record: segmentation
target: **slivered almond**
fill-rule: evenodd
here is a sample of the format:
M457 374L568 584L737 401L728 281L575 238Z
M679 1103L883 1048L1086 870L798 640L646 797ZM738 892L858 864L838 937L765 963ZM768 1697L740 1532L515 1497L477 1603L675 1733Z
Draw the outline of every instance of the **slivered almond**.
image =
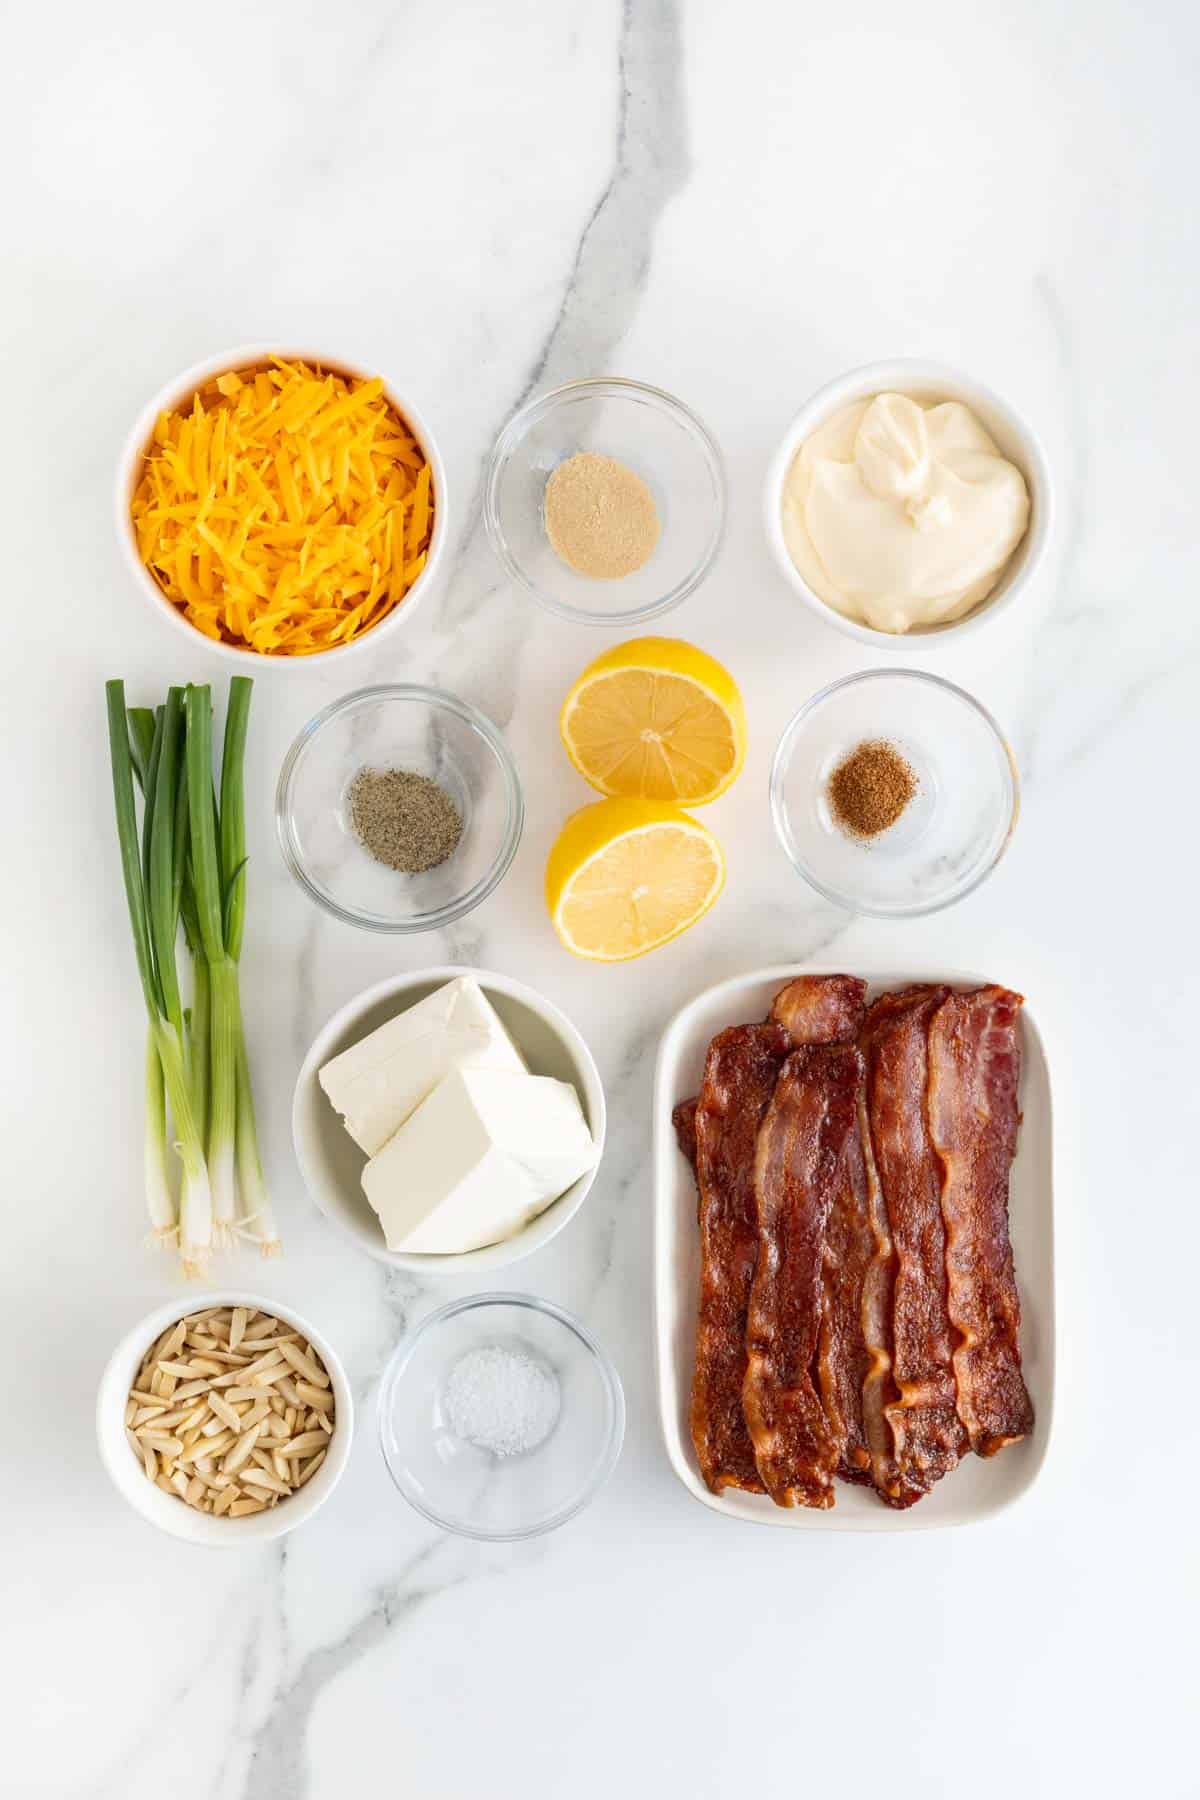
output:
M322 1451L308 1462L302 1466L296 1486L303 1487L322 1465L328 1452Z
M242 1340L249 1320L249 1314L247 1309L241 1307L233 1308L229 1337L229 1349L234 1352Z
M284 1445L281 1452L282 1456L289 1459L297 1457L306 1458L318 1451L325 1449L327 1441L324 1433L318 1430L304 1433L294 1438Z
M170 1458L177 1458L184 1449L181 1440L173 1437L155 1433L148 1428L144 1428L137 1435L146 1443L163 1455Z
M298 1382L296 1386L299 1397L310 1407L322 1411L333 1409L333 1400L330 1394L306 1382Z
M173 1397L176 1404L206 1393L210 1387L210 1377L201 1377L179 1387Z
M212 1410L220 1421L229 1429L239 1434L242 1427L242 1418L233 1407L216 1392L211 1392L208 1398Z
M256 1467L244 1475L242 1485L247 1491L259 1489L284 1495L291 1493L291 1483L281 1479L272 1472Z
M246 1462L257 1440L260 1427L257 1425L245 1431L223 1461L222 1468L224 1473L233 1474Z
M279 1351L298 1373L319 1390L327 1389L330 1385L329 1377L311 1355L294 1344L284 1340L279 1343Z

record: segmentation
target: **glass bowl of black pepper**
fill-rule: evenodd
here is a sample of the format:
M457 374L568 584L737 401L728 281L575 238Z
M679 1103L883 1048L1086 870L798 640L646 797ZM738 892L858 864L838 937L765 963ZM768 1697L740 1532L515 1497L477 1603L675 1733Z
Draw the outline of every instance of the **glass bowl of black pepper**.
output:
M433 688L404 684L367 688L345 696L323 709L301 731L284 759L276 794L276 826L285 862L300 886L322 907L344 922L382 933L416 933L446 926L479 905L498 885L512 862L521 836L524 813L521 785L513 758L501 733L480 711L455 696Z
M797 872L826 898L853 912L889 918L924 915L953 904L976 888L995 867L1011 839L1019 808L1019 785L1013 754L997 722L972 695L939 676L893 667L845 677L816 693L791 719L776 750L770 781L771 810L778 838Z

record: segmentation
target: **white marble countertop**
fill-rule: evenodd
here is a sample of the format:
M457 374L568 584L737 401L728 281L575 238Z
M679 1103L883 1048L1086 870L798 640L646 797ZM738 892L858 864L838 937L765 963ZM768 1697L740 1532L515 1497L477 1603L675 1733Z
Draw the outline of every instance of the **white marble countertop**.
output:
M438 1800L881 1789L890 1795L1194 1794L1195 1398L1195 913L1196 452L1195 9L1070 0L835 7L514 0L509 5L89 7L76 3L12 19L0 129L11 174L4 366L9 643L3 678L10 767L6 869L4 1329L10 1372L4 1487L6 1794L128 1800L326 1800L387 1790ZM171 1271L141 1246L139 1002L114 848L101 681L121 673L135 697L226 670L153 620L118 559L110 517L115 451L138 406L175 371L226 344L305 341L385 370L437 423L457 503L449 574L396 645L346 671L265 671L256 689L249 762L251 885L245 983L269 1170L288 1248L275 1266L243 1256L229 1272L307 1310L343 1352L363 1407L348 1475L317 1520L272 1548L211 1555L160 1537L122 1505L96 1460L94 1382L116 1336L170 1291ZM1033 996L1050 1031L1058 1111L1060 1375L1053 1447L1035 1490L998 1521L943 1534L792 1537L719 1519L691 1502L665 1462L652 1402L647 1088L662 1024L699 987L750 966L815 956L853 969L858 954L983 967ZM340 1002L393 971L449 959L494 967L540 986L574 1017L599 1058L612 1119L603 1171L579 1218L513 1281L579 1311L614 1353L626 1386L630 1424L620 1468L594 1507L557 1535L508 1551L439 1536L398 1500L376 1451L370 1395L391 1346L431 1306L476 1284L390 1276L325 1225L301 1190L288 1135L289 1089L312 1032ZM956 361L1005 392L1038 423L1057 472L1062 528L1043 592L1006 637L983 636L931 665L970 685L1009 728L1025 779L1021 827L997 875L951 913L895 928L838 915L797 882L770 832L765 772L786 718L820 684L871 659L800 610L770 564L758 521L764 465L788 418L816 385L855 363L897 353ZM677 391L708 421L729 459L731 528L715 574L665 625L727 661L747 696L752 743L740 785L709 813L731 860L727 894L702 926L644 963L602 969L568 959L545 922L539 884L553 831L586 793L556 745L557 701L605 637L549 619L504 585L473 520L483 455L518 400L561 378L616 371ZM503 888L459 927L418 942L386 942L319 917L281 866L270 813L283 750L308 715L351 684L432 677L483 706L508 733L527 787L527 833Z

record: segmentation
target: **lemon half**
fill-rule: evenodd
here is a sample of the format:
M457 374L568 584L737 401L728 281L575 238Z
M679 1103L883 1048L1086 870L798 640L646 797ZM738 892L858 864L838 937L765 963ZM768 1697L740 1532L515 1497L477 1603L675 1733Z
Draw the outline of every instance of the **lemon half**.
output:
M601 793L612 796L639 796L686 806L707 803L726 791L741 770L746 750L746 716L737 686L723 666L697 647L677 638L647 637L622 644L602 654L583 671L566 697L560 715L560 733L569 757L581 775Z
M553 925L565 947L579 956L602 961L619 961L639 956L681 934L709 910L724 885L725 865L722 849L710 831L671 804L637 798L614 798L591 804L568 818L549 855L546 872L546 902Z

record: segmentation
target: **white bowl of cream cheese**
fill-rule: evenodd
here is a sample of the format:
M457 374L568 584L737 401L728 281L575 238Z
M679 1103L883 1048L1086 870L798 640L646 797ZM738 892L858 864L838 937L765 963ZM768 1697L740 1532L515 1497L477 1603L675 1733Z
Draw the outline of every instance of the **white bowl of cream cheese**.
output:
M293 1143L304 1182L318 1209L371 1256L393 1267L428 1275L476 1273L509 1265L542 1247L570 1221L589 1193L603 1153L606 1117L603 1087L594 1060L575 1025L537 991L505 975L447 964L389 978L349 1001L321 1028L301 1067L293 1096ZM394 1229L407 1183L417 1212L430 1212L445 1199L444 1228L466 1203L474 1221L501 1220L491 1242L485 1232L438 1238ZM511 1107L501 1154L493 1155L457 1089L463 1079L492 1088L484 1111L495 1126L497 1105ZM559 1114L568 1088L576 1117L575 1137L564 1137L563 1121L537 1114L513 1095L501 1098L496 1087L523 1082L534 1090L560 1089ZM517 1162L521 1191L540 1180L541 1193L514 1197L511 1162ZM588 1155L579 1155L577 1132L591 1133ZM388 1136L400 1116L404 1126Z
M858 367L817 391L794 419L770 465L764 498L767 538L785 579L813 611L846 635L877 647L928 649L939 639L972 632L1010 609L1028 589L1045 554L1054 515L1051 476L1043 448L1031 426L999 395L951 367L910 358Z

